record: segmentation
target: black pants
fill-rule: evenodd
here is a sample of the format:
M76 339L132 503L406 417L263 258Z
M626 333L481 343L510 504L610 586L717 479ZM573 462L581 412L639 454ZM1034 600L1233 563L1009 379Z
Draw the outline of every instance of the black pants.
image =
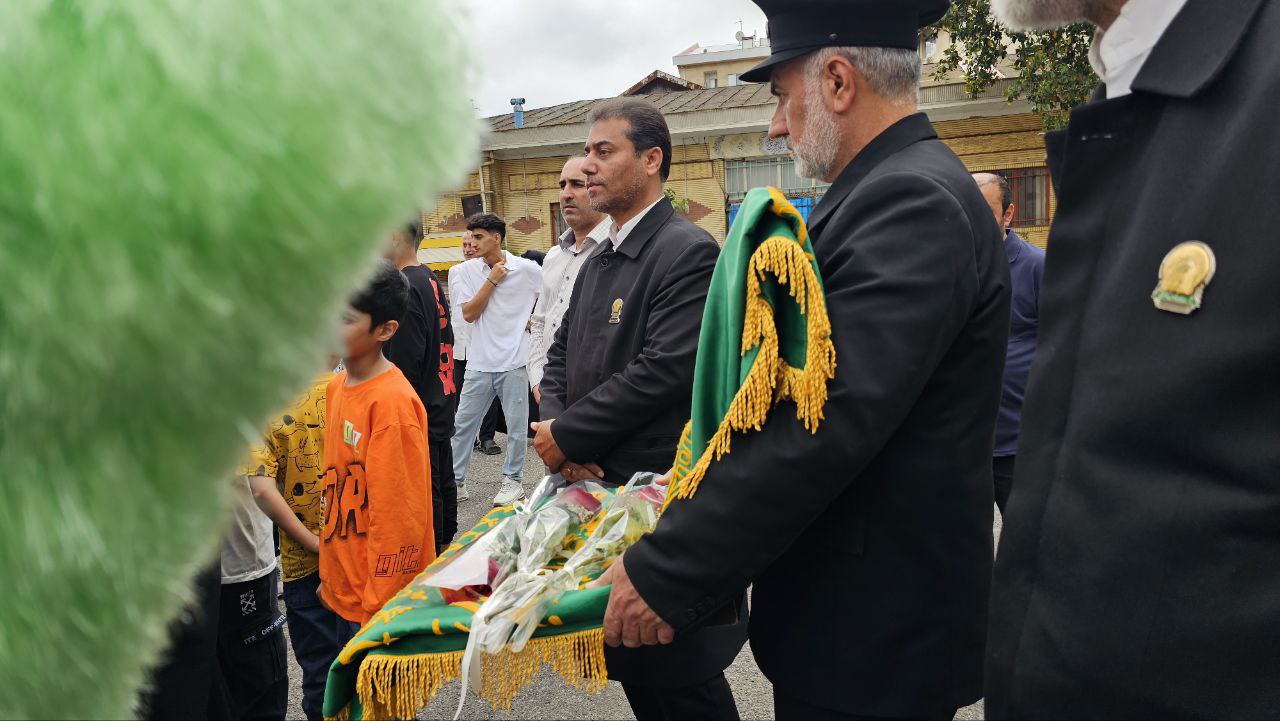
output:
M287 623L294 655L302 672L302 708L309 721L323 721L322 704L329 669L341 649L337 640L336 630L337 615L322 605L316 594L319 583L319 571L283 584Z
M775 686L774 691L775 719L779 721L804 720L811 719L817 721L887 721L887 717L879 717L851 714L812 705L802 699L782 693ZM949 721L955 717L956 709L943 709L936 712L921 714L915 714L903 718L927 719L937 721Z
M449 437L442 440L429 442L429 450L431 473L433 525L437 556L449 546L457 531L457 486L454 479L452 445Z
M477 440L484 441L493 441L502 413L499 400L495 398L493 403L483 419ZM465 380L466 360L455 360L455 376L458 380L458 397L461 397L462 386Z
M1011 489L1015 460L1016 456L993 457L993 467L995 500L1001 514L1004 514Z
M243 721L268 720L283 720L287 712L289 686L287 673L286 646L283 630L285 618L280 612L277 600L277 573L273 571L265 576L246 582L222 585L218 648L218 660L231 699L232 718Z
M737 721L740 717L731 689L722 672L704 683L676 689L650 689L623 683L624 691L637 721L663 721L671 719L706 719L718 721Z
M202 719L221 721L231 718L226 691L217 658L220 599L220 563L216 558L214 563L201 572L193 581L197 603L182 612L170 627L170 643L154 673L150 689L139 699L139 719L178 719L184 721Z

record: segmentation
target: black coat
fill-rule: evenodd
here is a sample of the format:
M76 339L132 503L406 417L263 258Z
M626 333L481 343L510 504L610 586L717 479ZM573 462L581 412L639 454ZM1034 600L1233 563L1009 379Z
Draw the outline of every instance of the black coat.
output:
M689 418L697 341L709 284L720 248L707 232L677 214L665 198L642 218L615 253L609 243L598 248L582 267L562 325L549 352L541 392L540 412L545 420L554 418L553 437L571 461L599 463L606 472L605 482L623 484L639 471L663 472L671 468L680 434ZM721 610L739 612L733 624L706 626L666 647L606 650L609 678L645 687L680 687L702 682L725 670L746 642L747 620L741 589Z
M1280 149L1274 124L1280 96L1280 3L1273 0L1189 0L1152 52L1127 97L1090 102L1074 111L1068 131L1050 136L1050 159L1061 202L1051 235L1042 292L1041 343L1026 395L1021 444L996 567L989 646L987 713L993 718L1078 717L1276 717L1280 712L1280 289L1280 202ZM1163 258L1176 244L1199 240L1213 248L1218 266L1200 309L1187 317L1156 309L1150 297Z
M758 665L779 690L821 707L868 716L913 716L946 712L980 698L992 554L993 489L991 454L1009 321L1008 263L993 215L964 166L936 136L926 117L919 113L895 124L863 149L831 187L809 220L814 248L823 279L838 361L823 421L816 435L806 432L790 403L773 410L762 431L735 436L730 454L711 466L694 499L671 505L655 533L641 540L625 557L630 577L645 600L680 633L754 581L750 638Z
M706 231L676 214L665 198L644 217L615 252L607 242L596 249L580 270L567 312L549 353L541 389L540 413L544 419L554 419L553 436L571 461L600 463L610 483L625 483L637 471L665 471L671 467L680 434L690 415L693 372L702 314L719 247Z

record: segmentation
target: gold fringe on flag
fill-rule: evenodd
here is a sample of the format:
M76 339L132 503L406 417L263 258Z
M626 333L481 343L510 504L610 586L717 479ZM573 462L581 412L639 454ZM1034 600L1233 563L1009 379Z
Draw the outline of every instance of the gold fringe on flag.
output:
M797 417L812 434L817 432L828 396L827 382L835 376L835 350L831 338L831 327L820 283L812 265L813 259L796 240L774 235L761 244L753 253L749 263L745 317L741 348L742 355L759 346L757 356L742 386L735 395L725 416L704 451L687 473L678 472L666 504L677 498L687 499L695 494L710 464L729 452L732 433L761 429L770 410L782 400L793 400L797 406ZM774 275L796 301L807 322L807 344L805 368L793 368L781 358L774 311L763 295L761 285L766 273ZM790 204L775 197L774 212L798 214ZM692 423L686 426L680 446L682 451L688 447ZM676 463L678 470L682 462L678 456Z
M602 690L607 682L607 671L605 666L603 629L597 628L570 634L531 639L520 654L504 649L499 655L484 655L480 697L490 702L495 710L510 711L513 699L532 681L543 664L548 665L576 689L594 694ZM407 656L375 655L364 658L357 679L357 693L363 708L363 719L374 721L385 719L411 719L434 698L445 684L461 677L461 668L464 652L460 651ZM350 706L326 721L348 721Z

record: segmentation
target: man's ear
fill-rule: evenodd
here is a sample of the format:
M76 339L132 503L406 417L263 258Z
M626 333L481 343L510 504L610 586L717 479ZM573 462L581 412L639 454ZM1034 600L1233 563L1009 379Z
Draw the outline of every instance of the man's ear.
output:
M1016 216L1016 211L1017 207L1016 204L1010 204L1008 208L1005 211L1003 218L1004 225L1007 227L1011 226Z
M375 340L385 343L393 337L397 331L399 326L399 321L395 320L389 320L379 326L375 330Z
M842 56L836 55L828 59L822 68L821 81L820 85L825 104L832 113L838 115L848 112L852 107L857 94L857 87L856 83L858 75L850 62Z
M661 172L661 168L663 161L663 153L662 149L655 146L642 152L642 160L647 174L652 175L657 175Z

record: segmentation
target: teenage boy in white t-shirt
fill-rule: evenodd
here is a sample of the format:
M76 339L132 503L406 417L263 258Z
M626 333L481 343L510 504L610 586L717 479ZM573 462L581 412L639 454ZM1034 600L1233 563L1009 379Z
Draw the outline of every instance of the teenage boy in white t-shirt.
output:
M527 369L530 341L527 325L542 286L541 269L535 262L514 256L502 248L507 224L493 213L480 213L468 219L467 226L476 249L476 257L457 266L451 273L451 295L456 308L460 308L464 320L472 325L466 369L452 442L455 478L462 497L475 438L486 412L496 396L500 400L509 433L501 487L493 502L495 506L507 505L524 496L522 471L527 449L528 406L529 384Z

